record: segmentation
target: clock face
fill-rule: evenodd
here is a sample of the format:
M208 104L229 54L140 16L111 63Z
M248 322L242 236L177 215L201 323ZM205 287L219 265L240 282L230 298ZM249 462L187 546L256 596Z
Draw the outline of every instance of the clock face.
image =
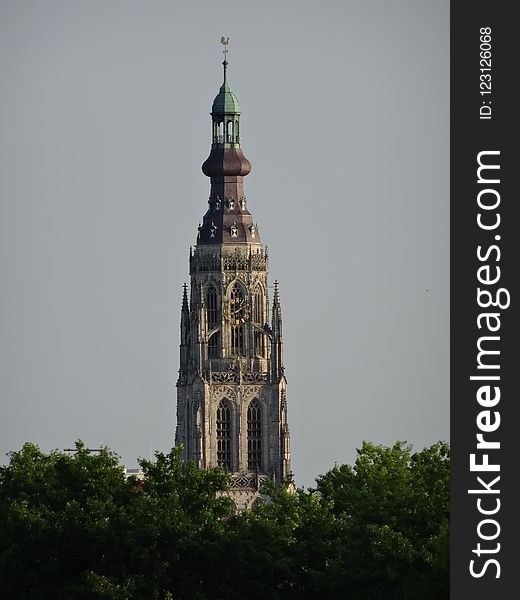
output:
M248 303L241 296L236 298L232 298L228 301L227 306L226 315L230 323L234 325L238 325L244 323L249 319L250 313L250 308Z

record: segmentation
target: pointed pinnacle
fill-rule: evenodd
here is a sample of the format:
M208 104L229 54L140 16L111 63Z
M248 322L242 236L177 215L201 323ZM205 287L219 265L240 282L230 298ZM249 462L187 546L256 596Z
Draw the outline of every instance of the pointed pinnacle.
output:
M279 304L279 291L278 286L279 284L277 280L275 280L274 283L274 296L273 300L275 304Z

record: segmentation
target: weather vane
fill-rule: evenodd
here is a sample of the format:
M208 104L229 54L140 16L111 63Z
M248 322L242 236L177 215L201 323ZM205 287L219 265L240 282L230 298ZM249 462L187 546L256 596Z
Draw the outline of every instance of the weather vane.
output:
M225 61L227 61L227 57L228 47L227 47L229 43L229 37L225 38L223 35L220 40L221 43L224 47L223 54L224 52L224 57Z

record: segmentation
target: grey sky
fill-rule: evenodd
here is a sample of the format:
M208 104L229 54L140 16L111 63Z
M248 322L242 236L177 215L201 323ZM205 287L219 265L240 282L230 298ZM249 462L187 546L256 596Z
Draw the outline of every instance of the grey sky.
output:
M195 243L197 225L207 207L209 181L199 169L210 148L210 106L222 81L220 35L230 36L229 79L242 107L242 146L254 169L245 180L248 203L270 252L270 280L279 279L284 321L284 345L294 472L298 485L312 485L315 477L337 463L351 462L363 439L386 444L405 439L419 448L448 437L449 425L449 4L448 0L370 0L258 2L218 1L0 1L0 265L0 457L31 439L45 449L69 447L79 436L89 445L107 444L131 467L152 448L166 450L173 445L181 292L188 275L188 248Z

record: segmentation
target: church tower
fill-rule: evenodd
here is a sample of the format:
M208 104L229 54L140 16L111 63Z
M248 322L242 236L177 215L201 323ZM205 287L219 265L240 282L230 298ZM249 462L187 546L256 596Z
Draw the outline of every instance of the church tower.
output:
M208 209L199 227L195 249L190 249L190 291L184 286L181 313L180 368L177 386L177 416L176 445L183 445L183 458L194 461L202 468L220 465L231 474L231 497L239 510L250 507L259 494L258 489L267 478L276 483L291 481L289 428L287 421L286 385L282 349L282 317L278 285L275 281L271 310L269 305L267 248L261 242L258 224L252 218L243 186L243 179L251 170L251 165L243 153L240 142L240 110L237 98L231 90L227 76L228 62L224 60L224 81L212 105L212 142L209 156L202 166L202 171L211 181Z

